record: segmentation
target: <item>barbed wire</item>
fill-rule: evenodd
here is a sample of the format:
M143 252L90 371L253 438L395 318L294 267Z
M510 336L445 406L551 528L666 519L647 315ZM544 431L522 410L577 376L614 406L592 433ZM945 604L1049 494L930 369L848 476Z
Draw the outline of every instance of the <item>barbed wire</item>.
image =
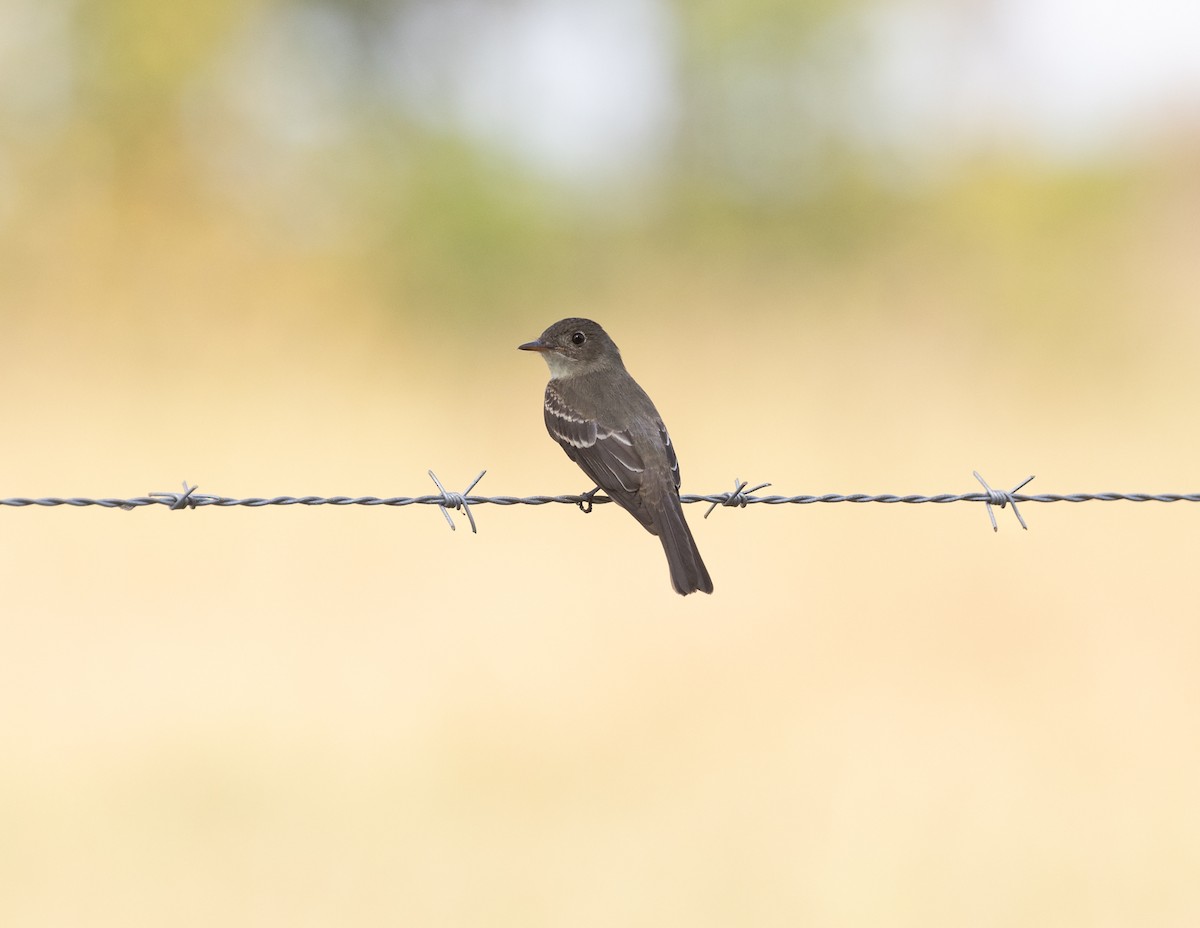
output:
M599 487L585 494L542 495L521 497L470 495L487 472L482 470L463 492L448 491L431 469L428 473L439 493L413 497L288 496L236 498L196 493L198 487L183 483L183 492L153 492L143 497L123 498L51 497L47 498L0 498L0 507L97 507L126 510L161 505L173 510L213 507L320 506L385 506L438 505L451 530L457 529L449 511L463 511L474 534L478 530L471 506L490 504L499 506L569 504L589 513L594 505L614 502L609 497L598 495ZM996 490L976 472L972 473L984 490L958 494L836 494L781 496L756 494L772 485L764 482L751 487L746 482L736 479L733 491L708 494L681 494L682 504L709 503L705 519L719 506L743 508L749 505L799 505L835 503L940 504L963 502L984 502L994 532L999 530L993 507L1011 508L1023 530L1028 527L1016 504L1030 502L1038 503L1103 501L1160 502L1200 502L1200 493L1120 493L1022 494L1018 492L1035 478L1031 475L1009 490Z

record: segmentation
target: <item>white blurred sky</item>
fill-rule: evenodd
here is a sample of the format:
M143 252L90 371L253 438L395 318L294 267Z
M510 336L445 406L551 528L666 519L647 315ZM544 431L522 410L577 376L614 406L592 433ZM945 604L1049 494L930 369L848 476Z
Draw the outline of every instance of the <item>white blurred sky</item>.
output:
M1123 152L1147 134L1200 125L1200 0L1147 0L1138 4L1111 0L998 0L965 4L914 1L883 6L865 20L873 49L873 112L880 134L904 145L972 146L1004 142L1031 146L1053 156L1088 157Z
M1137 4L1110 0L912 0L874 5L825 30L812 45L824 60L856 63L838 76L828 75L838 108L806 106L838 124L821 127L915 154L959 151L1000 144L1032 148L1050 156L1083 159L1121 153L1147 132L1168 132L1180 122L1200 123L1200 0L1146 0ZM676 120L677 37L670 6L657 0L609 0L604 4L581 4L567 0L526 0L497 9L483 3L453 2L430 6L401 29L398 75L411 105L455 121L459 128L558 174L587 176L629 170L653 159ZM803 97L821 96L821 87L806 87ZM815 74L801 64L797 74Z
M789 84L772 84L774 72L745 75L751 105L743 114L737 87L730 94L738 113L731 132L751 132L766 120L793 120L799 134L840 134L902 154L948 156L986 146L1021 146L1050 156L1084 160L1135 149L1143 138L1200 125L1200 0L903 0L872 4L827 27L804 44L811 60L798 60ZM681 38L672 5L661 0L510 0L438 0L408 5L383 32L375 78L416 119L480 139L550 174L584 180L653 172L678 123ZM336 143L362 77L354 31L331 6L256 7L181 109L203 145L206 112L214 107L235 114L251 133L269 137L284 148ZM0 120L9 138L54 132L76 97L71 3L40 0L0 2ZM791 109L774 100L791 94Z
M465 131L554 173L583 176L633 170L659 152L671 134L676 103L674 77L676 62L672 16L667 6L654 0L607 0L603 3L580 3L567 0L530 0L509 4L453 0L422 6L399 22L391 75L406 106L434 122L449 120Z

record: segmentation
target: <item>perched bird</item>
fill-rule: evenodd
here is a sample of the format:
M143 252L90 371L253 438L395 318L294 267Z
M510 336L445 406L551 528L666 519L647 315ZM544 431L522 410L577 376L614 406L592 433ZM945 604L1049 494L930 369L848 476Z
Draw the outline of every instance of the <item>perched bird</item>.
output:
M698 590L711 594L713 585L686 521L679 498L680 470L671 439L653 402L626 370L617 346L599 324L588 319L568 318L550 325L537 340L520 345L519 349L540 352L552 375L545 392L544 417L548 432L596 485L662 541L675 591L684 596Z

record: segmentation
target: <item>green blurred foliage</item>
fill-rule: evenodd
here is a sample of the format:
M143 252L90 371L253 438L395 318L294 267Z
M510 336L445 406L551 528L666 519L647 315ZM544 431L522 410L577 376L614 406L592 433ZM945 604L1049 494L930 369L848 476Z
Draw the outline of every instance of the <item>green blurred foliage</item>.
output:
M690 53L686 56L705 68L714 60L750 54L758 61L764 56L788 58L801 50L808 36L832 16L862 4L862 0L807 0L799 3L786 0L743 0L733 3L716 0L695 0L673 3Z
M117 164L126 171L135 171L140 159L146 156L146 147L174 126L181 95L198 73L211 66L232 32L258 9L257 4L225 0L180 6L145 0L110 0L78 5L71 25L75 63L76 118L100 126L114 147Z
M560 192L502 159L497 159L458 138L425 136L417 139L393 137L391 146L376 145L369 170L351 194L359 212L361 229L366 240L360 253L363 273L374 274L390 303L411 314L435 317L447 310L489 312L513 308L555 284L565 285L570 278L574 255L599 256L599 233Z
M840 75L857 67L852 48L822 39L837 17L864 4L844 0L675 3L679 116L673 137L657 168L631 183L574 184L552 177L457 131L452 122L416 118L400 102L388 75L388 29L422 2L217 2L182 7L142 0L110 0L67 7L68 61L48 57L46 67L65 69L71 90L60 120L32 142L4 115L2 160L13 192L2 230L10 262L53 240L53 263L62 263L59 210L84 251L133 219L147 240L184 236L193 223L254 248L326 254L378 289L382 304L401 314L483 314L593 294L624 276L771 272L775 279L838 273L899 253L951 281L973 269L983 318L1045 312L1045 299L1068 325L1097 307L1079 262L1104 260L1142 188L1137 170L1119 166L1069 170L1006 157L955 162L912 185L892 180L888 155L834 135L813 102L836 107ZM301 71L272 76L254 42L279 34ZM286 112L273 124L277 109L310 106L311 137L290 138ZM336 27L338 45L316 27L298 33L280 29L296 14ZM246 62L263 67L277 97L246 84Z

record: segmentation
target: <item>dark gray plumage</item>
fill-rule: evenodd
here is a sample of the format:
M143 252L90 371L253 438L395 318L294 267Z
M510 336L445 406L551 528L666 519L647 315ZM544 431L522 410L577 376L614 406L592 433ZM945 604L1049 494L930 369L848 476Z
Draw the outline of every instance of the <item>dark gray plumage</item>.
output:
M677 457L667 430L652 401L625 369L618 348L600 325L588 319L568 318L551 325L537 340L521 345L520 349L541 352L553 375L545 391L545 423L550 434L593 482L661 540L668 561L674 590L683 595L699 590L710 594L714 588L685 519L679 497L680 475Z

